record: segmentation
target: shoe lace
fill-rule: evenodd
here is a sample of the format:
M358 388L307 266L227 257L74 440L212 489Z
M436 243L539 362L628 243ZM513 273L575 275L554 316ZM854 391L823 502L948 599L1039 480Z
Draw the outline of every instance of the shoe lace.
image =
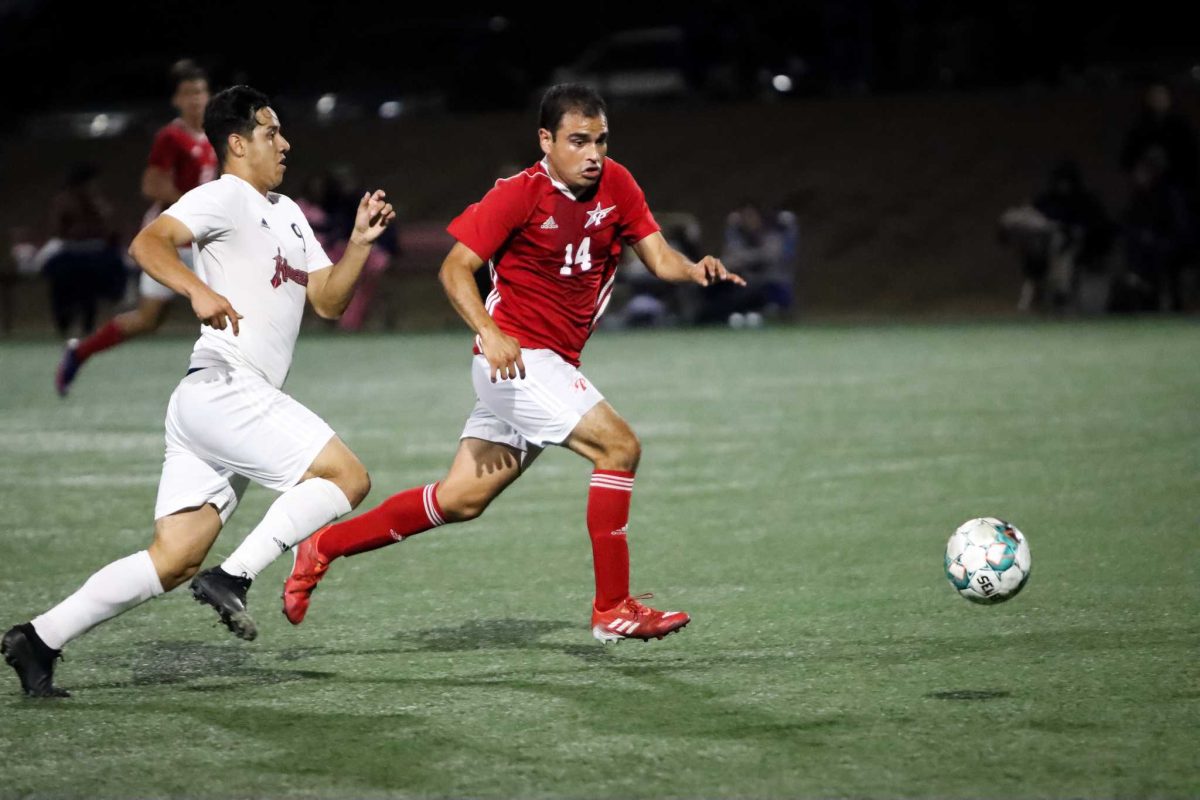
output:
M646 592L641 594L630 596L625 602L625 607L635 615L638 616L649 615L653 611L639 601L653 599L653 592Z

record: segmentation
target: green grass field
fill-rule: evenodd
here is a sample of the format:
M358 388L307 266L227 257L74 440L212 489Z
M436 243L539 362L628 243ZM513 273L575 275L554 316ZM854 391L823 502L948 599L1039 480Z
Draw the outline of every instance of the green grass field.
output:
M691 627L662 641L604 648L589 637L590 553L583 517L589 465L566 451L551 451L479 520L335 564L303 626L292 629L278 612L278 591L291 560L277 562L250 591L262 634L253 644L235 640L183 590L153 601L72 643L58 673L73 699L27 701L7 667L0 678L0 796L185 797L1069 797L1200 795L1200 587L1200 326L1189 320L1094 323L811 327L772 330L602 334L590 346L584 369L639 432L645 448L630 521L634 588L694 615ZM0 344L0 623L23 622L72 591L96 568L148 544L166 400L185 364L190 340L162 339L129 345L89 363L66 403L51 393L57 347L44 342ZM372 470L371 508L392 492L441 477L472 401L465 334L391 337L302 336L288 391L327 418ZM958 522L980 515L1000 515L1022 528L1032 544L1034 574L1021 596L1002 606L978 607L957 598L942 574L942 546ZM253 487L206 563L233 549L275 496Z

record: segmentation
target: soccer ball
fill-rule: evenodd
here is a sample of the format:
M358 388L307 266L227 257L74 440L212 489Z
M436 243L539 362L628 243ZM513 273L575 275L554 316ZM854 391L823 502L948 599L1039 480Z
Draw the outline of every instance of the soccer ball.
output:
M1031 555L1029 546L1023 534L1012 525L999 519L988 517L969 520L959 526L947 543L944 562L947 578L960 595L970 601L983 604L999 603L1015 597L1028 581L1031 568Z

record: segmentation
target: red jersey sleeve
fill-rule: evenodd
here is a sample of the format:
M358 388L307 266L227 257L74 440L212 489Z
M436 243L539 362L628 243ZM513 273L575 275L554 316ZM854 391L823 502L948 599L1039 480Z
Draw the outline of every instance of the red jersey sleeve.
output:
M643 191L630 172L622 166L620 169L622 193L626 199L620 204L621 214L619 223L621 227L621 238L628 244L634 244L648 236L659 231L660 227L654 218L649 208Z
M446 231L485 261L489 260L503 245L513 233L526 222L536 202L536 197L532 191L528 176L523 173L512 178L500 180L479 202L471 205L449 224Z
M156 133L148 159L148 165L158 168L173 174L176 160L176 142L169 128L165 126Z

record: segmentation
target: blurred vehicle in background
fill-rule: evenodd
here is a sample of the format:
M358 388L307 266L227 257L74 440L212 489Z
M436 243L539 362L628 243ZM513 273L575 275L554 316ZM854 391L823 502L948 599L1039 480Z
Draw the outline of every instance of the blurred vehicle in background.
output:
M686 96L690 92L685 69L685 33L680 27L657 27L618 32L602 38L586 49L575 62L555 69L551 83L583 83L595 88L611 102L642 99Z

